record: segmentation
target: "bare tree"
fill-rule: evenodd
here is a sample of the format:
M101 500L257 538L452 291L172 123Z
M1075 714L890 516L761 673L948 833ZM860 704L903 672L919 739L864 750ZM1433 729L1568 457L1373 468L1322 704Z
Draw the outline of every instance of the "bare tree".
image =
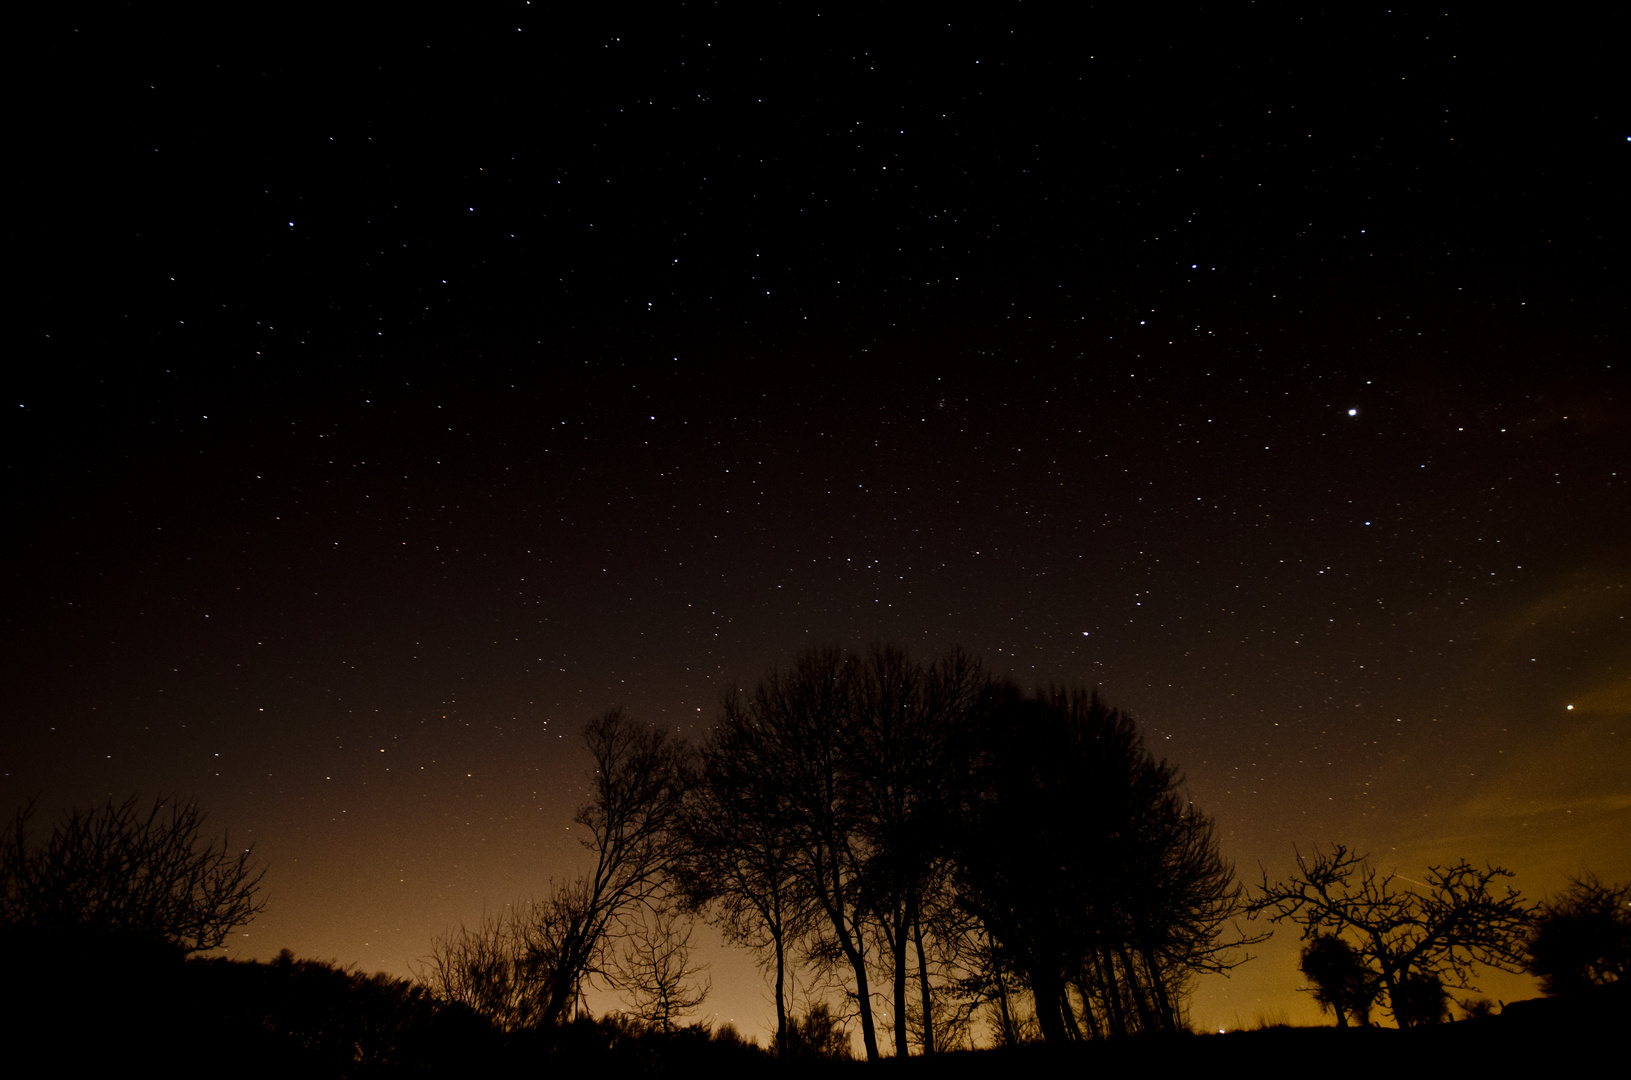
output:
M1184 994L1196 972L1229 970L1250 940L1233 927L1243 901L1230 864L1221 858L1212 822L1177 792L1178 771L1148 755L1131 720L1087 693L1056 692L1032 699L989 679L974 660L957 651L926 667L891 648L861 654L816 649L727 699L703 757L702 781L691 802L681 882L691 904L707 907L732 937L774 951L779 1043L790 1046L784 982L789 947L797 943L822 972L841 975L869 1061L879 1057L873 986L889 987L894 1053L933 1052L943 1035L963 1036L978 1009L998 1008L1011 1038L1020 1028L1009 1003L1034 1001L1035 1023L1049 1040L1082 1037L1074 991L1089 1035L1178 1028Z
M425 976L446 997L464 1002L504 1026L549 1027L560 1023L581 998L585 980L604 974L606 949L631 913L664 904L680 849L679 816L691 778L690 753L683 743L660 729L637 725L617 709L589 720L583 734L594 761L590 799L580 807L574 820L590 831L581 843L597 857L593 872L553 887L546 899L436 941Z
M870 991L867 951L868 912L862 900L862 872L865 853L857 819L862 812L846 774L846 742L855 721L853 707L856 658L833 648L806 653L787 673L775 672L762 679L750 697L732 697L725 702L720 723L727 728L756 729L763 746L765 771L755 781L764 786L763 797L777 807L777 820L791 867L814 907L821 912L819 937L811 944L815 955L846 965L852 974L866 1057L877 1061L879 1052Z
M675 874L687 906L708 913L730 941L769 954L777 1019L776 1047L788 1048L788 985L790 951L804 935L814 911L794 869L789 830L785 827L777 785L766 782L776 768L771 749L758 726L740 723L741 714L728 710L702 752L701 774L689 798L684 817L685 854Z
M12 829L0 840L0 923L44 934L89 933L115 938L165 941L189 953L218 949L235 928L249 922L265 908L265 900L257 898L265 871L252 863L252 848L234 849L226 835L217 844L201 836L205 815L195 802L159 798L145 814L134 795L120 803L109 802L90 810L69 812L43 844L35 847L28 832L32 806L19 810Z
M856 667L851 708L854 720L844 747L844 772L857 807L856 828L865 852L861 869L862 903L873 914L891 975L895 1056L907 1057L913 1034L907 1016L916 1011L918 1042L925 1054L935 1050L933 992L924 938L926 909L935 903L934 891L946 888L949 847L944 841L952 775L946 759L954 738L992 686L978 661L957 650L927 667L911 661L898 648L874 647ZM913 950L918 984L915 1011L908 1003L908 950Z
M535 958L549 967L550 995L540 1019L545 1026L557 1024L580 994L584 980L600 970L603 949L623 918L644 905L656 905L664 897L681 850L677 828L685 794L691 783L690 753L682 742L661 729L637 725L616 708L589 721L583 733L596 767L590 777L593 795L579 810L574 820L591 831L582 844L596 856L595 870L577 886L569 915L556 923L558 932Z
M1250 911L1268 915L1272 922L1289 920L1303 927L1304 941L1323 933L1347 936L1385 989L1396 1021L1403 1027L1443 1013L1426 1007L1430 996L1422 979L1435 980L1441 994L1445 984L1472 991L1470 978L1479 964L1509 972L1523 971L1524 949L1535 910L1508 886L1503 896L1491 892L1491 884L1513 873L1500 867L1475 868L1465 861L1429 868L1422 892L1408 888L1397 874L1379 874L1362 856L1338 844L1328 853L1316 849L1312 859L1297 854L1298 873L1289 882L1270 884L1265 873L1259 895L1250 901Z
M561 954L579 936L586 906L586 889L582 878L553 886L546 899L513 905L496 914L486 916L473 928L464 926L432 942L432 954L420 965L419 978L444 1000L463 1004L505 1032L526 1030L541 1026L565 964ZM568 993L568 1005L576 1000L577 986ZM598 973L594 965L582 975Z
M798 892L820 916L812 919L806 954L825 966L846 968L854 982L851 989L861 1023L861 1041L869 1061L879 1058L868 959L873 913L868 887L869 840L862 828L868 808L856 789L852 750L856 726L856 686L862 661L838 649L817 649L798 658L789 671L766 674L751 695L735 695L724 702L718 724L722 731L750 732L761 759L751 778L757 803L772 809L781 852L798 883Z
M675 1020L699 1006L706 999L712 984L705 975L707 964L691 964L690 944L695 924L687 920L683 924L669 911L654 911L633 916L623 938L623 948L616 953L612 962L613 982L633 999L636 1013L645 1023L666 1033L670 1031Z
M542 987L536 984L528 964L524 919L512 907L499 914L486 916L475 928L464 926L432 941L430 956L422 961L415 975L441 999L468 1007L502 1030L511 1031L531 1027L545 993Z

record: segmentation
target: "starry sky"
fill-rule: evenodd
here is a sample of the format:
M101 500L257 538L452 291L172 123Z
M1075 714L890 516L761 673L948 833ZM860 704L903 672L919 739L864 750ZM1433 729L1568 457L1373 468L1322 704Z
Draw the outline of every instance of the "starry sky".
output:
M814 6L688 4L587 14L528 4L341 20L267 11L201 26L153 13L43 15L14 71L11 338L6 365L0 796L41 816L130 792L188 794L267 863L268 912L229 944L240 958L295 953L407 976L438 933L544 889L582 864L571 813L585 793L581 723L612 705L700 740L725 692L819 644L896 643L924 660L959 644L1023 685L1090 684L1139 719L1151 750L1178 764L1246 881L1285 874L1296 848L1340 840L1410 877L1458 857L1510 866L1533 896L1584 870L1631 877L1631 427L1623 203L1631 145L1607 24L1491 25L1485 11L1231 3L1135 13L987 4L979 15L888 20ZM1316 1017L1284 931L1231 979L1200 983L1191 1014L1201 1028ZM715 948L710 1015L762 1033L775 1013L750 957ZM1532 981L1491 978L1485 992L1529 997Z

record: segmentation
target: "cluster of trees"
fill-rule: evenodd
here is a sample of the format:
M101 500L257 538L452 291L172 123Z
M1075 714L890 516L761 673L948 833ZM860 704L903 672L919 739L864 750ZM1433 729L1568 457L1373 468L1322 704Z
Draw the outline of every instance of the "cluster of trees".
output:
M1408 888L1397 874L1379 874L1361 855L1337 844L1328 852L1316 849L1312 857L1297 854L1297 873L1290 882L1270 884L1266 877L1250 908L1276 922L1292 920L1302 927L1306 946L1302 970L1315 983L1317 1000L1336 1013L1339 1025L1346 1026L1349 1017L1366 1024L1373 1004L1384 994L1395 1021L1403 1028L1438 1022L1448 1014L1447 985L1471 990L1470 976L1479 965L1510 971L1523 970L1524 944L1533 924L1534 910L1514 889L1492 890L1492 884L1513 874L1500 867L1477 868L1463 860L1449 866L1430 867L1422 889Z
M1430 868L1422 883L1379 872L1343 845L1301 856L1291 881L1263 884L1249 903L1220 852L1212 821L1183 795L1177 769L1149 754L1130 718L1086 691L1021 692L958 651L923 666L891 648L864 654L818 649L727 698L708 740L699 748L612 710L586 725L593 793L577 813L594 868L551 886L546 896L436 940L418 987L280 958L270 975L219 974L234 985L295 983L367 1005L383 1035L334 1037L374 1061L398 1054L396 1035L468 1016L483 1030L520 1035L566 1032L591 979L619 988L634 1006L622 1044L639 1031L689 1038L681 1022L708 994L704 970L691 959L692 919L709 918L734 942L759 951L773 980L778 1055L822 1059L848 1054L847 1020L857 1020L867 1058L881 1057L881 1030L898 1057L968 1042L982 1017L999 1042L1060 1042L1182 1029L1184 995L1198 973L1227 970L1244 958L1237 916L1263 916L1302 927L1302 970L1339 1025L1366 1024L1381 1003L1401 1027L1443 1020L1450 988L1469 989L1477 966L1534 973L1550 996L1631 987L1631 889L1582 878L1553 900L1535 906L1501 883L1511 872L1462 862ZM134 798L68 814L42 843L33 841L27 807L0 841L0 945L24 968L46 974L112 955L123 971L173 972L184 956L210 950L265 907L252 851L204 838L197 804L161 799L144 811ZM795 982L814 989L801 1018L792 1015ZM836 1015L820 997L841 987L849 1009Z
M673 921L678 912L703 914L736 942L759 950L773 974L778 1050L832 1045L830 1013L790 1017L793 976L843 987L869 1060L880 1056L880 1028L891 1034L898 1057L964 1040L982 1013L1001 1039L1016 1040L1027 1022L1047 1041L1181 1027L1185 988L1198 972L1228 970L1248 939L1230 928L1244 898L1218 848L1211 820L1181 795L1177 770L1148 754L1131 719L1086 692L1025 695L959 652L923 665L890 648L859 655L834 649L816 650L726 700L709 740L694 750L615 711L590 722L586 735L596 763L594 796L579 813L597 869L553 888L545 901L437 941L424 975L439 992L511 1027L559 1024L591 977L623 988L647 1022L668 1026L704 993Z
M1606 887L1591 875L1577 880L1564 893L1539 906L1528 902L1514 889L1496 884L1514 873L1498 866L1475 867L1466 861L1431 867L1414 889L1397 874L1379 874L1363 855L1338 845L1297 858L1297 871L1287 883L1264 882L1248 909L1275 922L1290 921L1302 927L1304 947L1300 966L1321 1006L1334 1013L1339 1026L1370 1024L1372 1010L1382 1001L1399 1027L1435 1024L1449 1017L1449 989L1476 990L1470 979L1478 967L1534 974L1548 996L1576 996L1617 984L1631 972L1631 886ZM1468 1012L1485 1011L1487 1002L1468 1002Z

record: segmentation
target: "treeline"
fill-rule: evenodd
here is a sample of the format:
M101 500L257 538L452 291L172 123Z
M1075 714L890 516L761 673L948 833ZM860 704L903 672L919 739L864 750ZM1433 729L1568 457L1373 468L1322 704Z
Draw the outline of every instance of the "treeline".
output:
M1036 1035L1050 1043L1183 1028L1184 996L1196 976L1240 961L1242 892L1219 852L1212 821L1182 794L1178 770L1148 753L1131 719L1087 691L1022 692L959 651L924 665L893 648L814 651L726 699L710 738L698 748L613 711L590 722L585 735L595 760L594 794L577 815L597 864L588 875L556 884L544 899L436 942L424 976L437 991L512 1031L557 1026L574 1014L586 983L599 978L620 988L644 1022L666 1030L705 993L684 941L685 919L700 915L764 958L776 1001L778 1053L796 1057L811 1042L791 1013L792 985L840 987L868 1059L881 1057L881 1033L899 1057L982 1042L1015 1043Z
M500 1031L470 1008L442 999L421 983L281 953L269 963L194 956L163 942L83 930L48 938L0 925L0 1032L14 1060L32 1062L37 1071L76 1075L119 1075L139 1065L160 1069L165 1076L314 1077L464 1076L476 1072L673 1076L762 1074L767 1054L730 1028L678 1027L664 1034L617 1017L582 1018L548 1031Z
M1248 903L1219 851L1211 820L1184 798L1176 768L1147 752L1131 719L1086 691L1023 692L956 652L923 666L886 647L863 655L821 649L727 697L709 737L697 747L613 710L587 723L593 791L577 813L594 869L552 885L543 898L437 940L417 983L281 955L268 965L200 958L265 907L251 850L206 835L196 802L159 798L147 810L134 798L68 814L40 839L26 805L0 837L0 1031L13 1046L46 1046L79 1071L144 1060L224 1061L247 1075L373 1075L515 1065L722 1073L763 1068L763 1052L733 1031L685 1023L709 990L689 943L699 917L762 957L777 1008L776 1056L815 1065L850 1056L848 1027L858 1026L869 1058L991 1045L1121 1052L1119 1035L1182 1031L1185 995L1197 974L1229 969L1253 940L1234 927L1241 913L1299 926L1309 990L1340 1024L1366 1027L1383 1006L1397 1025L1435 1031L1478 967L1530 972L1549 998L1494 1010L1483 998L1459 1002L1476 1024L1499 1018L1507 1036L1588 1038L1631 1007L1631 888L1586 876L1539 905L1502 884L1509 870L1459 861L1429 868L1420 880L1380 870L1342 844L1300 855L1288 881L1264 880ZM587 985L617 989L633 1010L591 1019L580 1006Z

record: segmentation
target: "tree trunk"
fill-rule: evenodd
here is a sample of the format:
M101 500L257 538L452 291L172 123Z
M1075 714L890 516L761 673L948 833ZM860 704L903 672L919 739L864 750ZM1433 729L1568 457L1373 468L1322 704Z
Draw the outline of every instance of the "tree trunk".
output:
M864 954L859 950L858 941L856 946L845 945L845 951L850 957L855 975L859 1009L862 1026L863 1042L868 1062L880 1061L880 1053L874 1023Z
M1174 1032L1178 1030L1178 1019L1175 1006L1165 984L1158 962L1151 949L1145 947L1140 950L1140 956L1154 996L1158 1022L1162 1031Z
M1018 1033L1011 1014L1006 983L1003 977L1000 962L995 962L995 976L998 992L998 1001L1000 1009L1005 1045L1012 1046L1018 1043Z
M894 967L893 990L893 1001L895 1021L895 1055L903 1060L909 1056L909 1023L907 1013L907 977L906 964L907 929L903 920L897 923L890 943Z
M1066 984L1061 983L1059 994L1059 998L1061 1013L1072 1041L1082 1041L1082 1033L1076 1019L1075 1012L1069 997L1068 988Z
M1106 1004L1107 1019L1111 1034L1122 1037L1128 1033L1124 1007L1121 997L1121 992L1114 966L1107 949L1097 949L1095 958Z
M778 1056L785 1059L789 1053L787 1016L785 1000L785 947L782 933L779 927L773 931L773 937L776 961L775 996L777 1023L777 1046Z
M861 1022L864 1048L869 1062L881 1060L872 1010L864 949L863 928L857 926L852 937L849 918L846 914L842 899L843 884L835 872L832 892L822 898L841 950L850 963L855 976L857 1000Z
M1030 975L1030 981L1038 1024L1044 1041L1055 1046L1062 1045L1070 1040L1061 1014L1062 980L1052 973L1033 966Z
M923 1052L925 1056L934 1054L936 1050L934 1034L931 988L926 964L922 930L921 913L914 910L913 927L922 1005L922 1030Z
M1103 1034L1096 1011L1094 1007L1089 982L1084 973L1078 975L1076 986L1083 1005L1083 1018L1088 1027L1089 1037L1096 1040L1103 1038Z
M1141 1033L1156 1030L1156 1024L1151 1012L1148 996L1125 944L1118 946L1118 952L1128 988L1128 993L1137 1012Z

